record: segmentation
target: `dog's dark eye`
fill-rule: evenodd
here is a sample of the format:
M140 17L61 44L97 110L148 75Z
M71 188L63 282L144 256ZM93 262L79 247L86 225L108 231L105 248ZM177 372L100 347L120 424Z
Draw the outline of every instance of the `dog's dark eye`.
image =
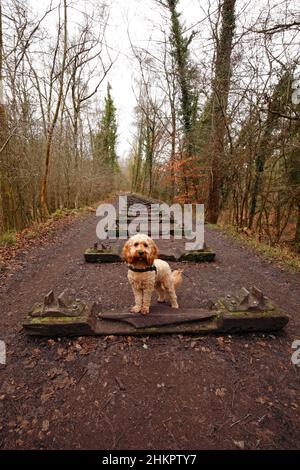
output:
M146 243L144 243L144 247L147 248L148 246L148 244Z
M137 241L134 245L136 248L138 245Z

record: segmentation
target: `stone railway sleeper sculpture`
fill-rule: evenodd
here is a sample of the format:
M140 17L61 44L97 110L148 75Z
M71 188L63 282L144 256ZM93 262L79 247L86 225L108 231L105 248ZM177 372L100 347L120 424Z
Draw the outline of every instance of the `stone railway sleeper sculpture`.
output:
M288 316L256 287L252 287L248 290L244 287L234 294L229 294L224 298L218 299L214 310L199 308L182 308L175 310L167 306L155 305L150 308L150 314L146 316L130 313L126 310L119 312L103 311L97 303L83 301L75 297L75 293L68 289L61 293L55 301L53 290L45 296L43 303L34 306L23 325L26 334L51 337L96 335L143 335L172 333L179 334L206 334L225 333L229 334L246 332L277 331L285 327L289 320Z
M121 262L121 250L108 242L106 239L101 242L97 242L85 251L84 256L85 261L89 263L106 263ZM175 253L171 250L160 253L159 258L168 261L172 261L179 262L183 261L194 262L209 262L215 260L215 253L204 243L201 249L192 251L178 250ZM147 219L142 219L148 222L149 231L146 233L151 236L150 226L151 222L151 204L161 202L150 198L148 199L131 193L127 197L127 211L120 214L128 224L135 218L130 212L130 208L134 203L135 205L142 204L147 207L148 215ZM168 221L166 212L157 212L154 219L159 222L159 236L170 234L170 236L174 236L175 231L184 236L183 230L174 225L174 217L171 213L170 222L170 231L168 231L169 223L164 226L164 221ZM120 222L118 219L112 228L107 229L108 235L119 237L120 233ZM123 235L129 237L128 230Z

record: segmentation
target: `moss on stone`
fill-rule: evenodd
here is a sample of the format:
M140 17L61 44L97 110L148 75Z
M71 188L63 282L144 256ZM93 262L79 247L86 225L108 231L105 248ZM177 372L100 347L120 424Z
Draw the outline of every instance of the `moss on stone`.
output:
M226 299L222 298L216 302L217 314L220 319L226 312L227 317L229 315L233 317L246 317L251 318L260 317L275 316L278 314L282 313L278 306L269 299L265 299L267 310L257 310L235 311L231 311L227 309L223 302Z
M85 251L86 254L117 254L112 250L102 249L90 248Z
M89 316L85 315L83 316L74 316L54 317L30 317L30 324L34 325L43 324L48 324L67 323L73 323L71 322L79 323L88 321L88 317Z

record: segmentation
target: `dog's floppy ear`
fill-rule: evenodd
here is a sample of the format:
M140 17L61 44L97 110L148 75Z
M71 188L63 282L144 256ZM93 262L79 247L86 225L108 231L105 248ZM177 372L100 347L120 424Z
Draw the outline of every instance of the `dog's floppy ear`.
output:
M148 264L151 266L153 264L154 260L158 258L158 248L154 241L152 239L150 244L151 248L151 252L149 256L148 257Z
M125 244L122 250L122 259L128 263L128 264L132 264L133 260L131 255L130 254L130 240L128 240Z

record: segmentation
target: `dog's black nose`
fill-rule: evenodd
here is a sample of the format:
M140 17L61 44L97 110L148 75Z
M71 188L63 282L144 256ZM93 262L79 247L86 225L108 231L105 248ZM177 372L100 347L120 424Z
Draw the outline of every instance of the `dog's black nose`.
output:
M138 253L141 257L144 253L143 251L138 251Z

